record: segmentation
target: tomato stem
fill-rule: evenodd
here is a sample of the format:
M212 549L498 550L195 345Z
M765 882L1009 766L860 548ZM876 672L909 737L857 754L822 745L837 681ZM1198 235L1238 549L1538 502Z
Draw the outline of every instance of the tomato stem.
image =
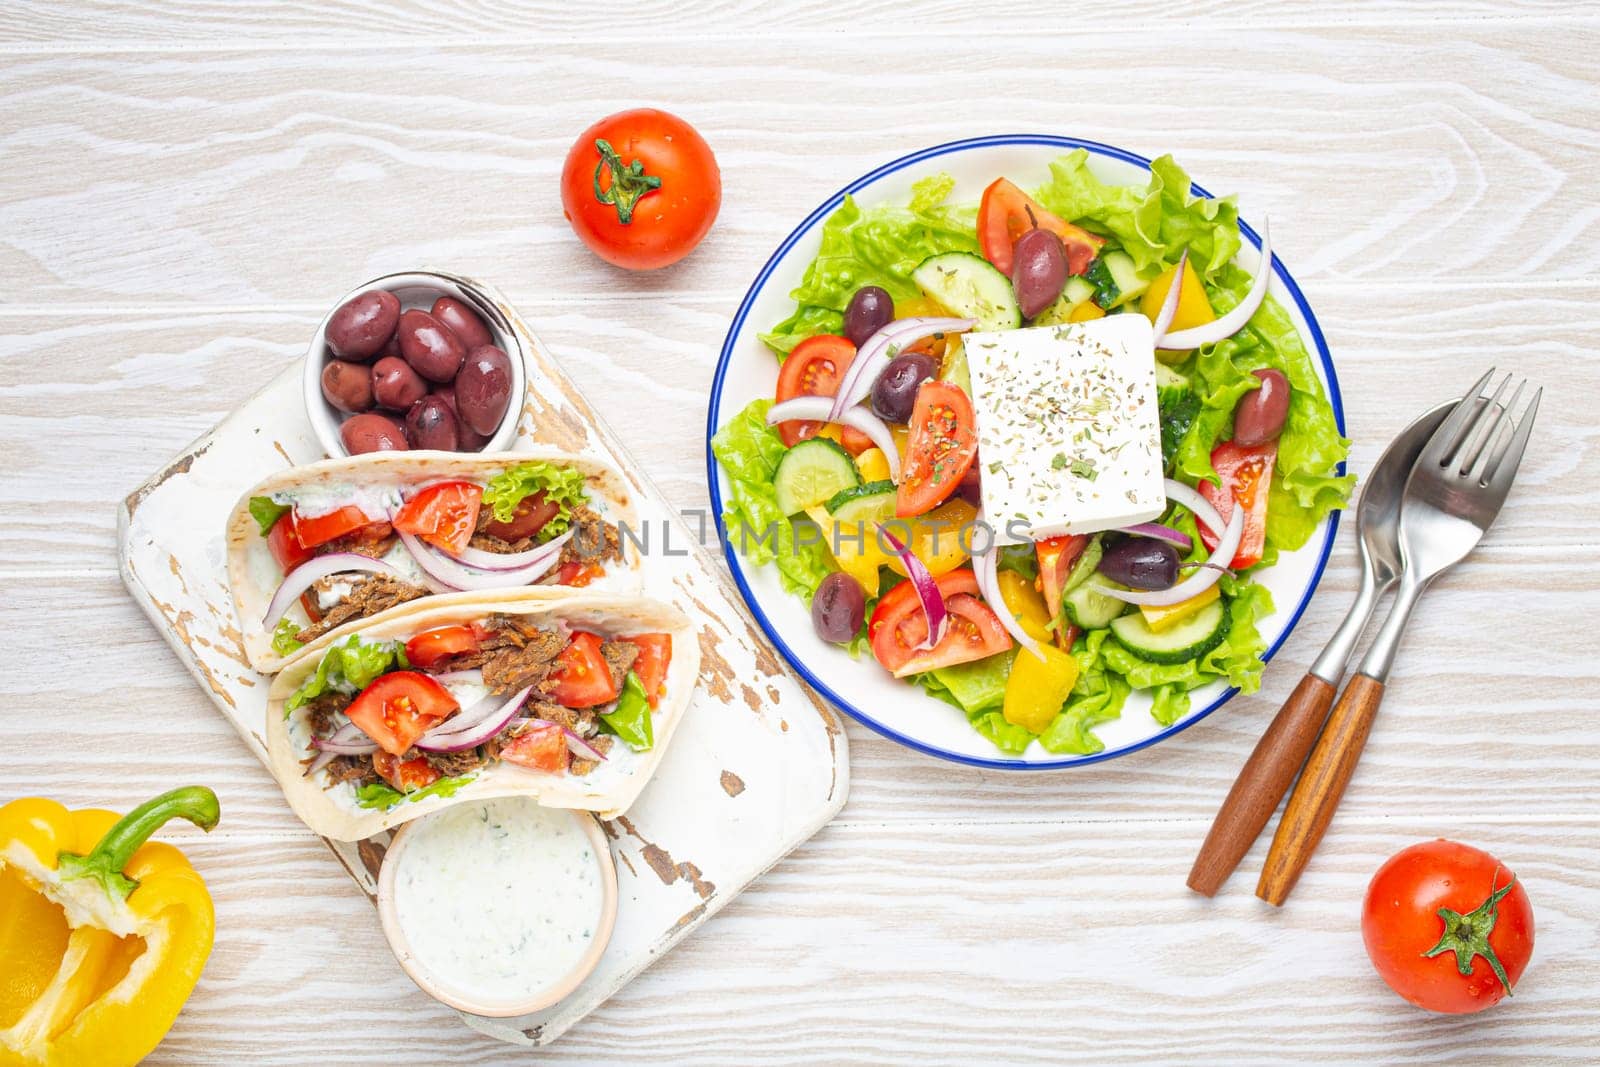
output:
M610 143L604 139L594 141L600 158L595 170L593 183L596 198L600 203L616 206L619 223L629 225L638 200L649 192L661 187L662 179L658 176L646 175L642 161L636 158L626 166ZM611 181L608 187L602 189L601 176L608 168L611 174Z
M1458 971L1462 976L1471 976L1475 957L1482 956L1489 964L1508 996L1512 995L1511 984L1488 939L1496 924L1498 902L1516 886L1516 876L1502 889L1493 888L1501 868L1497 867L1491 879L1491 894L1479 907L1464 915L1443 906L1437 912L1445 927L1439 941L1422 955L1430 959L1449 951L1455 954Z

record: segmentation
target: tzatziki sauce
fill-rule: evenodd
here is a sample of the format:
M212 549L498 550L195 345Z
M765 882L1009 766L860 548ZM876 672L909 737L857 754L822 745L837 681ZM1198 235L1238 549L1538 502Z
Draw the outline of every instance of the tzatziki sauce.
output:
M507 797L457 805L411 824L393 881L396 919L417 962L440 984L472 997L498 1001L530 996L566 977L590 949L602 920L604 895L601 860L573 812L542 807L531 797Z

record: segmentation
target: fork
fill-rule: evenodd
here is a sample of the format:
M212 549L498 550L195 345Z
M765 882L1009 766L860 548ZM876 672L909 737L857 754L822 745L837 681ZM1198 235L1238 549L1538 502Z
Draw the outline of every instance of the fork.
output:
M1491 367L1428 440L1406 484L1400 519L1401 577L1395 603L1357 671L1346 686L1304 768L1278 826L1257 887L1257 895L1275 906L1283 904L1327 829L1362 752L1384 692L1402 634L1421 595L1439 574L1460 561L1475 547L1499 513L1520 465L1536 416L1542 389L1536 389L1509 437L1501 434L1502 423L1519 404L1528 382L1520 381L1509 402L1501 402L1513 379L1509 373L1486 404L1473 404L1496 373Z

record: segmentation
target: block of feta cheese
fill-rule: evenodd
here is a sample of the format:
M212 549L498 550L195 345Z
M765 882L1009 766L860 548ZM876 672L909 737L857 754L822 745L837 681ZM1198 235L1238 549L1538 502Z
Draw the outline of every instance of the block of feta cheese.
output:
M977 426L984 515L1000 544L1011 544L1061 535L1089 533L1156 519L1165 509L1152 325L1144 316L1127 312L1087 322L967 335L965 341Z

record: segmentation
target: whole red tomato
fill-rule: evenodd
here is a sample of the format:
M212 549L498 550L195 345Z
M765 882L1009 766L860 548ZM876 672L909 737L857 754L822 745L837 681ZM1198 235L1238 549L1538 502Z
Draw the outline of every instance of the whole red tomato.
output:
M659 268L681 260L700 242L717 216L721 199L720 171L711 150L699 133L682 119L661 110L645 108L621 112L601 120L582 133L566 157L562 178L563 212L580 239L601 258L620 267L637 270Z
M1483 1010L1509 995L1530 961L1534 940L1534 919L1529 899L1513 872L1485 851L1441 839L1408 847L1391 858L1375 873L1364 900L1362 931L1366 949L1379 974L1394 991L1414 1005L1437 1012L1469 1013Z

